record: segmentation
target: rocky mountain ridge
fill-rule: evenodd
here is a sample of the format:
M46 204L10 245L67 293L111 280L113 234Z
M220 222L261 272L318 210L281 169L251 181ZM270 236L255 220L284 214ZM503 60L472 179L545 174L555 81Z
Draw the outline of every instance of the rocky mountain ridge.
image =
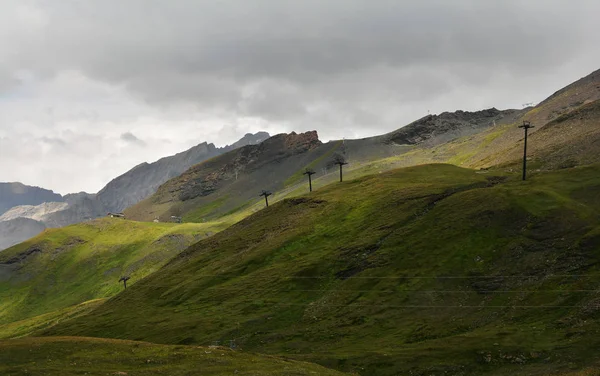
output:
M316 130L303 133L278 134L257 145L248 145L195 165L179 176L168 181L161 185L155 194L126 210L127 217L138 220L152 220L156 218L169 218L173 215L177 216L188 213L195 208L216 200L224 200L228 202L220 209L230 210L257 195L260 189L276 190L284 186L287 179L315 159L322 158L330 151L338 146L339 142L324 144L320 141Z
M516 116L520 115L522 111L510 109L502 111L494 108L471 112L458 110L454 112L444 112L438 115L428 115L386 135L388 142L392 142L400 145L417 145L429 141L443 142L449 139L474 133L483 129L513 121ZM443 140L435 140L439 138L443 138Z
M265 132L259 132L255 134L248 133L234 144L219 148L211 143L204 142L178 154L160 159L152 163L142 163L124 174L114 179L98 192L97 198L103 205L106 211L119 212L153 194L160 185L170 179L179 175L192 166L203 161L243 146L257 144L268 138L269 134Z
M64 200L62 196L49 190L38 187L30 186L17 182L11 183L0 183L0 215L13 207L21 205L37 205L46 202L63 202Z

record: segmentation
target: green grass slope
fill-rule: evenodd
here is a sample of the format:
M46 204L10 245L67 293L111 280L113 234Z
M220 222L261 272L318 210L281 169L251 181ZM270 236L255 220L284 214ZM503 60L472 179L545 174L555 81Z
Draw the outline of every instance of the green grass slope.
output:
M453 374L538 375L557 374L597 364L600 302L597 291L600 281L600 165L536 174L525 183L512 176L505 177L446 165L428 165L392 171L330 186L306 196L284 200L189 248L166 266L89 313L51 328L45 335L80 335L151 341L172 344L206 344L234 339L243 350L288 356L366 375L444 375Z
M7 324L0 325L0 339L9 339L26 337L37 331L49 328L64 320L68 320L87 313L98 306L103 303L106 299L95 299L47 313L17 321L11 322Z
M57 338L30 338L6 341L0 341L0 374L6 376L29 375L50 376L93 375L164 375L177 376L182 375L279 375L283 376L294 375L343 375L341 373L312 364L273 357L237 352L221 347L166 346L140 342L86 338L61 337Z
M129 285L135 284L138 280L155 271L182 250L209 234L220 230L226 226L218 223L176 225L172 224L139 223L117 219L107 218L62 228L47 230L35 238L6 250L0 253L0 325L19 320L24 320L45 314L62 315L60 311L92 299L109 297L124 289L118 278L124 275L130 275ZM36 327L46 320L42 317L26 325ZM18 329L14 335L23 335Z

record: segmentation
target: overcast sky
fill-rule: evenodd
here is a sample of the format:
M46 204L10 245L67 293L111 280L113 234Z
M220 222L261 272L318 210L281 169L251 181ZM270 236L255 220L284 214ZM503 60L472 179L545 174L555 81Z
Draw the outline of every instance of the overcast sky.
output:
M264 130L272 134L317 129L322 139L365 137L393 130L429 113L490 108L521 108L523 103L540 101L567 84L600 68L600 3L596 0L553 1L461 0L419 1L385 0L205 0L0 0L0 181L19 181L65 193L80 191L97 192L105 183L137 164L179 152L206 140L220 146L234 142L246 133Z

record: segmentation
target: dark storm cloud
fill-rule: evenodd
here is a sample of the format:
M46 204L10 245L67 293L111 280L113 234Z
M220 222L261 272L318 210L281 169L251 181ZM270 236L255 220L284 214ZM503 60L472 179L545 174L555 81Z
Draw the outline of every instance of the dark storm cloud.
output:
M25 36L29 43L18 47L17 60L22 68L28 68L41 75L51 75L62 69L76 69L96 79L123 85L147 100L158 103L186 100L205 106L238 111L244 114L278 117L303 113L305 105L315 101L343 99L347 96L362 98L374 90L407 92L409 88L398 88L399 83L410 84L414 91L444 92L447 85L431 86L426 77L441 69L451 71L463 82L469 84L486 83L493 69L503 69L514 75L543 71L566 62L573 51L589 41L588 33L592 15L600 9L593 1L580 1L572 5L559 1L396 1L359 1L355 0L301 1L264 0L254 1L171 1L145 0L109 1L89 1L31 2L33 8L40 10L36 26L44 32ZM423 67L423 80L364 81L387 72L399 74L414 67ZM337 92L334 87L340 82L343 87L351 74L358 81L351 92ZM293 104L289 92L279 97L277 85L287 85L295 90ZM272 106L264 105L263 98L268 98ZM270 83L270 88L260 84L264 80Z

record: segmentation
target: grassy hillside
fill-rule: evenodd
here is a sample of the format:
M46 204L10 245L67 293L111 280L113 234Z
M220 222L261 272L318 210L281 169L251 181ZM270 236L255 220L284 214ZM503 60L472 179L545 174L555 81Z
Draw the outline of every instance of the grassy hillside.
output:
M102 298L88 301L51 312L0 325L0 339L9 339L26 337L37 331L49 328L59 323L64 320L72 319L83 314L87 313L107 300Z
M342 375L341 373L311 364L273 357L237 352L221 347L166 346L140 342L84 338L58 337L60 338L30 338L0 342L0 374L7 376L27 375L52 376L91 375L169 375L173 376L194 375L279 375L283 376L294 375Z
M243 350L284 355L366 375L443 375L450 374L541 375L565 373L598 363L598 300L600 241L600 165L535 174L526 183L511 175L503 176L445 165L428 165L392 171L326 187L313 194L280 202L189 248L166 266L89 313L51 328L45 335L81 335L152 341L160 343L204 345L234 339Z
M61 311L89 300L109 297L124 289L119 277L126 275L130 276L129 286L156 270L171 258L191 244L225 227L223 223L191 224L176 225L172 224L139 223L117 219L107 218L62 228L47 230L33 239L8 249L0 253L0 324L32 318L39 315L48 314L62 316ZM36 327L46 320L42 317L26 325Z

